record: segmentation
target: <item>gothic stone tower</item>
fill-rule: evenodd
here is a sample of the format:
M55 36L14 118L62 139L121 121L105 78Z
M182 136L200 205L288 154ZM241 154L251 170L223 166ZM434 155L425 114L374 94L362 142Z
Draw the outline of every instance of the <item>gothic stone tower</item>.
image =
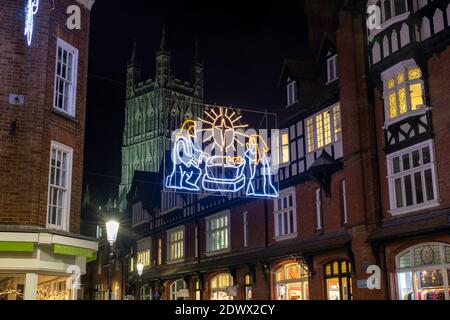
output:
M125 209L126 203L126 195L130 188L135 171L159 172L165 149L169 148L171 132L179 128L184 120L197 117L203 113L203 65L200 63L196 43L193 62L191 82L182 81L174 77L171 71L171 56L166 39L165 29L163 29L160 47L156 55L156 62L155 79L141 80L141 68L136 56L136 45L134 45L133 52L127 68L127 82L125 120L125 126L123 134L122 159L122 179L119 188L119 210Z

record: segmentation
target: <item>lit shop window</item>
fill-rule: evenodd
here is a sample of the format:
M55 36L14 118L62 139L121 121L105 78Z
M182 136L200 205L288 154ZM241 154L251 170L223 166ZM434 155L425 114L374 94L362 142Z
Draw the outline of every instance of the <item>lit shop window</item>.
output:
M62 40L58 38L57 43L56 68L55 80L54 99L53 107L57 110L73 116L75 115L76 87L77 68L78 50Z
M278 269L275 274L277 300L309 300L308 270L307 265L297 264L288 264Z
M36 300L77 300L77 294L76 289L71 289L68 284L69 278L67 277L62 277L47 275L38 275L38 281L36 295Z
M134 258L132 257L130 258L129 271L130 273L134 272Z
M420 144L387 156L388 163L390 198L392 214L397 214L405 211L418 210L432 206L437 205L437 182L434 155L432 140Z
M150 250L148 249L146 250L145 250L137 252L137 260L136 258L137 263L141 263L145 266L144 267L150 266L150 260L151 262L150 254Z
M281 163L284 164L285 164L289 163L290 159L289 150L289 134L287 133L282 133L281 136Z
M450 245L439 243L425 243L410 248L399 254L396 258L398 298L400 300L450 300L449 282L450 278Z
M233 300L233 297L228 295L228 288L232 286L233 286L233 279L231 275L227 273L222 273L212 278L210 282L211 294L211 300Z
M339 104L325 110L306 120L307 132L307 149L308 153L310 153L323 148L335 142L338 142L341 138L341 117L340 106Z
M168 256L167 258L170 262L182 260L184 257L184 227L175 230L169 231L168 230L167 237L167 244Z
M170 287L170 300L184 300L186 299L186 295L187 285L185 281L181 279L179 279L171 284Z
M282 240L286 236L295 236L297 231L296 218L295 193L295 189L291 189L280 192L279 198L274 200L275 204L275 231L276 237Z
M229 214L227 213L212 217L207 220L207 252L219 252L223 250L227 250L229 247L229 239L230 231L229 218Z
M252 282L252 275L250 274L246 274L244 279L245 287L245 300L253 300Z
M329 263L324 266L325 281L327 297L327 300L352 300L352 287L351 264L346 261L334 261Z
M201 301L201 284L200 280L196 280L195 285L195 300L199 301L200 299Z
M140 289L140 300L152 300L152 291L150 285L147 284L147 285L142 286Z
M0 301L7 300L24 300L25 274L8 274L0 274Z
M158 266L162 264L162 239L160 238L158 238L157 245L157 264Z
M72 168L72 162L73 150L68 147L53 141L52 140L51 147L49 182L48 208L47 217L47 226L53 228L67 230L68 228L70 201L70 192Z
M396 73L394 77L387 80L385 84L385 89L384 98L385 102L387 119L393 120L401 116L424 107L424 90L421 70L417 67L413 67Z

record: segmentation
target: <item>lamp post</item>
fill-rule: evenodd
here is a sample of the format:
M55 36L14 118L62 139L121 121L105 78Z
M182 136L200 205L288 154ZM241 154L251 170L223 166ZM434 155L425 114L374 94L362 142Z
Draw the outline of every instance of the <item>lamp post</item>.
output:
M143 273L144 267L144 266L140 261L136 266L137 271L139 278L138 284L139 294L139 299L142 300L141 293L141 277Z
M111 220L106 223L107 239L110 245L109 248L110 252L109 253L109 274L108 278L109 294L108 300L111 300L112 290L112 266L114 255L114 245L116 241L119 228L119 222L112 220Z

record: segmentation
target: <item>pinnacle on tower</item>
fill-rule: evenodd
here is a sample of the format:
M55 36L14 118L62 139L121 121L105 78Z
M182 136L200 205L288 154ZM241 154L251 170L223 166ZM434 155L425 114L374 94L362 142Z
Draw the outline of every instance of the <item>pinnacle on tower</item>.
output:
M166 36L166 28L167 27L163 26L161 40L159 51L162 52L169 53L169 51Z

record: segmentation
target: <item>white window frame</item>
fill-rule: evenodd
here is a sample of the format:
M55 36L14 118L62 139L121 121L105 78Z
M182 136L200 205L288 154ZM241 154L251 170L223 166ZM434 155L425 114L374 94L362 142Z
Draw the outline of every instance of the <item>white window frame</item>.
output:
M51 142L49 162L49 172L47 206L46 224L47 228L68 231L70 230L70 219L71 197L72 178L73 162L73 149L65 145L58 142L52 140ZM60 188L60 186L53 185L51 180L52 162L52 154L54 149L58 152L67 153L66 185L65 190L65 198L63 201L63 207L61 215L61 225L56 225L49 223L50 207L49 209L50 204L51 192L52 188Z
M423 79L423 70L421 70L422 76L420 79L408 80L408 70L414 68L418 67L414 59L410 59L399 63L382 73L381 78L383 82L383 95L385 118L385 122L384 127L386 128L393 124L415 115L425 114L428 110L425 92L425 85ZM424 104L417 106L417 110L411 110L411 101L409 88L411 84L415 84L420 82L422 90L422 96ZM407 110L405 114L400 114L399 109L400 105L398 97L398 92L400 88L406 88L406 104ZM395 92L396 94L396 100L398 115L396 118L390 119L390 110L389 95ZM403 83L399 85L395 84L394 88L388 89L388 81L394 78L401 72L405 74L405 79Z
M319 188L315 190L316 206L316 216L317 226L316 228L318 231L323 229L322 218L322 207L321 194L322 192L320 188Z
M76 109L77 82L78 74L78 49L77 49L68 43L63 40L59 38L57 40L55 62L55 71L54 92L52 105L54 110L58 112L66 114L72 117L75 117ZM67 102L68 106L64 106L64 98L63 101L63 108L57 105L56 106L56 101L58 93L58 79L61 78L58 74L58 52L60 48L65 51L73 55L72 72L72 77L71 81L67 79L62 78L64 82L69 82L68 98ZM66 107L66 111L64 107Z
M243 213L243 244L244 248L248 247L248 213L247 211Z
M298 86L297 81L289 79L288 78L287 91L287 106L290 106L294 104L298 101Z
M180 289L188 289L187 283L183 279L179 279L170 284L170 300L178 300L178 297ZM183 288L180 288L179 284L182 283L183 283ZM185 299L187 299L183 297L183 301Z
M298 234L297 227L296 197L295 187L293 187L280 191L278 198L274 200L274 215L275 237L275 241L282 241L294 238L296 238ZM280 199L282 203L284 198L290 199L288 198L292 195L292 207L288 206L290 205L287 199L287 207L279 208L278 202ZM284 215L286 215L287 222L288 226L287 225L288 230L284 230ZM281 232L280 234L279 216L281 216L282 225L281 226ZM291 222L290 211L294 212L293 213L292 221ZM291 224L293 231L292 234L289 230L291 229Z
M337 54L335 54L327 58L327 84L329 84L339 79L338 73Z
M186 252L185 251L185 245L186 237L185 226L181 226L167 231L166 234L167 241L166 245L167 255L166 259L168 264L181 262L184 261ZM173 257L171 253L171 245L176 243L180 243L181 245L181 249L182 253L180 257ZM175 242L170 240L170 235L174 234L179 232L182 231L183 238L184 239L175 241Z
M394 216L397 215L414 212L439 206L439 188L437 176L433 139L427 141L423 142L388 155L387 157L388 181L389 188L390 208L391 208L388 212ZM410 156L410 169L394 174L394 167L393 160L398 157L400 158L400 166L403 167L402 158L406 153L411 155L413 151L420 150L420 161L422 161L422 149L428 147L429 147L430 153L430 163L412 169L412 160ZM434 196L433 200L427 200L426 187L426 183L424 177L424 171L431 169L433 182ZM424 202L420 204L417 204L414 174L420 172L422 173L422 190ZM411 176L411 181L414 205L406 206L406 198L404 180L404 176ZM404 207L397 208L395 188L395 180L401 178L402 188L402 199L405 205Z
M347 199L346 182L347 181L343 180L341 181L342 187L342 196L343 204L342 202L344 216L343 223L346 224L348 223Z
M342 111L340 106L340 102L339 102L321 111L316 113L305 120L306 128L305 142L307 154L313 153L324 149L329 146L339 142L342 140ZM318 147L318 135L317 122L316 118L320 115L322 115L322 126L323 146ZM330 143L326 143L326 132L324 123L323 119L324 119L323 115L327 113L329 117L330 123ZM313 139L311 139L311 134L308 122L312 122L312 131ZM339 110L339 118L335 117L336 110ZM310 142L312 142L313 146L310 146Z
M152 291L152 289L150 285L146 284L140 287L140 300L153 300ZM145 294L145 292L148 287L149 291L149 295Z
M206 226L206 251L207 255L213 255L228 252L231 250L231 229L230 212L231 211L227 210L205 218ZM213 250L212 247L212 241L213 239L211 238L213 231L210 230L210 225L211 221L219 219L226 216L227 218L227 235L228 239L227 248L222 248L218 250ZM224 226L223 228L214 230L216 233L219 230L225 229Z

